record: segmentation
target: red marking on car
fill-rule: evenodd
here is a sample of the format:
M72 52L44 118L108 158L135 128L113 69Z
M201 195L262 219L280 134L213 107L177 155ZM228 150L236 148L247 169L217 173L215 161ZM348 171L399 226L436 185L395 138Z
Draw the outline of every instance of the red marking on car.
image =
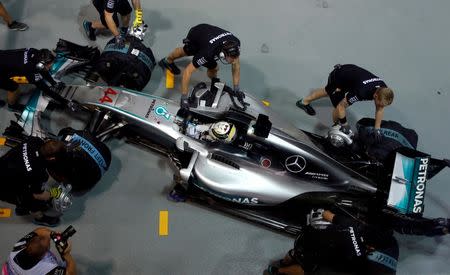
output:
M112 95L116 95L118 94L117 91L113 90L112 88L108 88L108 89L104 91L104 96L100 99L99 100L100 103L104 103L106 102L111 103L114 101L108 96Z
M271 165L271 160L267 158L262 158L260 162L261 165L265 168L269 168Z

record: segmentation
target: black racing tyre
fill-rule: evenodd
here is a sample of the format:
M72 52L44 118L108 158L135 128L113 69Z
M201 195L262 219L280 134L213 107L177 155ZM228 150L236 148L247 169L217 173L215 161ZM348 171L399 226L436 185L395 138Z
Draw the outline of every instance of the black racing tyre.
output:
M111 86L123 86L123 87L135 90L142 90L150 80L152 71L156 63L152 50L144 45L140 40L132 36L127 36L125 47L121 49L116 48L114 43L115 39L111 39L107 44L96 64L95 69L106 83Z
M109 149L105 144L94 137L88 131L79 130L75 130L72 128L65 128L60 131L58 135L68 146L68 158L67 162L70 167L67 177L68 177L68 181L72 186L74 192L83 192L92 188L101 178L109 168L111 161L111 153Z

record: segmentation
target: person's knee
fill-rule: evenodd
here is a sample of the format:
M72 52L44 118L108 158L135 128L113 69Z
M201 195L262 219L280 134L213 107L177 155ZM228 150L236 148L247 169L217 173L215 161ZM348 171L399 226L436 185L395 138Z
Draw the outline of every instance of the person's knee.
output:
M177 47L169 54L167 58L169 62L172 62L177 59L187 56L187 55L183 47Z

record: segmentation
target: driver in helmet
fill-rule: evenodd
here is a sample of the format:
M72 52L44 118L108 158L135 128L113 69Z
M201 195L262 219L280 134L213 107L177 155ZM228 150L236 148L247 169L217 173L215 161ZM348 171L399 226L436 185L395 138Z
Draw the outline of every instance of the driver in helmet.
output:
M186 38L183 40L184 46L175 48L168 56L160 60L158 64L164 69L167 69L175 75L179 75L182 71L175 65L174 61L185 56L193 56L192 62L184 69L182 76L182 82L181 89L182 95L180 104L182 108L188 108L188 89L189 83L192 73L202 66L207 67L207 76L212 79L217 77L218 68L217 59L223 63L232 65L232 71L233 87L235 92L239 91L240 73L240 65L239 61L240 51L240 40L230 32L215 26L207 24L200 24L191 28Z
M55 60L55 55L49 49L43 49L25 48L27 49L7 50L0 50L0 88L8 91L7 99L9 110L19 112L23 110L24 106L17 103L19 92L17 83L9 78L16 76L25 76L28 82L35 85L38 88L44 92L51 94L61 89L65 86L63 82L56 82L52 77L49 72ZM5 102L0 102L2 106Z
M224 121L220 121L210 124L203 124L197 125L193 124L189 124L186 129L186 134L191 137L198 139L214 142L219 141L217 142L230 143L235 140L237 131L235 125L231 123Z

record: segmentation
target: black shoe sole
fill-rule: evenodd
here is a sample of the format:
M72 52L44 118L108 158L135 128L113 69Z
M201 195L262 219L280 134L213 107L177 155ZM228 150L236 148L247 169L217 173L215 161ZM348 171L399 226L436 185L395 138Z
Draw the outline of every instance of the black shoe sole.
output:
M298 100L296 103L296 106L306 112L308 115L313 116L317 113L314 111L316 110L312 109L312 107L308 108L300 101L302 100Z
M163 70L165 69L169 70L172 74L177 75L178 75L182 72L178 69L177 73L176 71L175 73L172 68L168 65L167 65L168 63L163 60L165 59L161 59L158 63L158 64Z

